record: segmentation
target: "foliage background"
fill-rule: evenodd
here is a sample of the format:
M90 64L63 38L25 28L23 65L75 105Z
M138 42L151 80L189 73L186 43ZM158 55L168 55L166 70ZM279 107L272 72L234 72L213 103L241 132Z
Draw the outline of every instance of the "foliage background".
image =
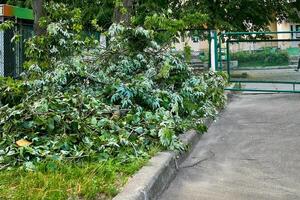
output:
M175 28L173 25L186 28L202 28L215 29L221 31L258 31L267 30L270 22L288 20L296 22L299 21L299 15L300 5L298 1L290 3L286 0L276 0L278 1L268 0L264 1L258 0L234 0L230 1L226 0L188 0L183 2L179 0L164 0L158 1L154 0L103 0L99 1L81 0L56 0L50 1L46 0L45 2L65 3L71 8L80 8L83 14L83 18L86 29L90 28L90 22L94 19L98 20L98 25L107 30L113 22L113 16L116 8L125 4L129 1L134 6L131 8L126 8L121 12L130 12L132 19L132 25L146 26L149 17L158 16L163 17L165 22L160 24L159 28ZM3 0L2 3L7 3L24 7L31 7L32 0L27 0L23 1L17 0ZM203 20L203 16L207 16L207 20ZM183 20L188 23L182 24ZM189 18L189 20L184 20L184 18Z

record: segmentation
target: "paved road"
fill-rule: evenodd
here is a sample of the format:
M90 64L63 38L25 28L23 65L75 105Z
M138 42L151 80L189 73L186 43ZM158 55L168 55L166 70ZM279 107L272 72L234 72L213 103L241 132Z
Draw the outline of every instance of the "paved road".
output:
M268 81L285 81L296 82L300 82L300 72L294 72L295 68L291 68L287 69L276 69L256 70L232 70L232 72L231 73L235 75L240 75L244 73L247 73L248 77L246 78L233 78L233 80L248 80L263 81L261 80Z
M243 89L249 89L266 90L283 90L291 91L295 90L296 91L300 91L300 84L298 84L294 86L291 84L279 84L261 83L243 83L242 86ZM252 93L254 92L250 92L248 93ZM246 93L245 91L244 93Z
M204 136L190 156L180 167L179 173L176 178L171 184L168 190L161 196L160 200L252 200L256 199L261 200L300 200L300 95L294 94L270 94L248 95L236 96L228 107L221 115Z

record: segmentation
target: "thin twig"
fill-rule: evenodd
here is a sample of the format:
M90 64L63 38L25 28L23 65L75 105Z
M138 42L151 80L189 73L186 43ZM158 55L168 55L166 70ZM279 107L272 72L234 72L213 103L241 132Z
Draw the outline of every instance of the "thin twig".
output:
M5 164L7 165L4 165L0 167L0 171L5 169L6 168L10 166L10 164Z

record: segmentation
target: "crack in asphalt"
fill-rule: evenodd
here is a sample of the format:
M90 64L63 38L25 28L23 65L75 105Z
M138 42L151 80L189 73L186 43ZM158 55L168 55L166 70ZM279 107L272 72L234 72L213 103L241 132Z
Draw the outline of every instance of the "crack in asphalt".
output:
M190 165L186 165L179 168L181 169L192 168L200 164L201 163L211 159L215 157L215 153L211 151L209 151L210 155L209 156L194 163Z

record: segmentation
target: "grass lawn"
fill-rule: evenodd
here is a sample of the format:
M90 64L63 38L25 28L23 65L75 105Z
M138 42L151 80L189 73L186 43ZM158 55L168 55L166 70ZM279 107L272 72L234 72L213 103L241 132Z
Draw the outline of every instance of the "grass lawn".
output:
M0 200L38 200L45 199L49 200L82 199L111 199L116 195L131 176L143 166L147 163L148 159L133 159L133 161L129 163L122 163L112 160L107 162L93 163L76 163L46 162L38 165L35 171L31 172L16 168L9 171L0 171ZM155 148L149 153L153 156L160 150Z

